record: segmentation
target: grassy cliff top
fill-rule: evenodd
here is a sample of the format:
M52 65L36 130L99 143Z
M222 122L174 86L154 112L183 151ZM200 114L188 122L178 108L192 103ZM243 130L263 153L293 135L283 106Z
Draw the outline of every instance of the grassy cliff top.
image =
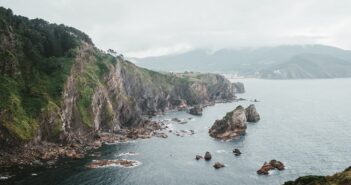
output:
M351 183L351 167L348 168L343 171L344 172L337 173L331 176L306 176L300 177L294 181L289 181L283 184L286 185L350 185Z
M25 17L14 15L11 10L0 7L0 112L0 139L8 132L14 136L25 140L33 137L35 131L38 126L38 117L45 109L49 109L53 105L60 106L61 98L64 84L74 61L75 53L78 46L83 42L92 44L91 39L84 33L74 28L63 25L51 24L41 19L29 19Z

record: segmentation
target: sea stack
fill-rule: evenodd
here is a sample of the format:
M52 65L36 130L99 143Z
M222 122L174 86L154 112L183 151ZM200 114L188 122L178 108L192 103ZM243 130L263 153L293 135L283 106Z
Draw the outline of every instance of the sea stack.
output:
M241 93L245 93L245 88L243 83L241 82L236 82L234 83L233 84L234 92L240 94Z
M199 106L194 106L193 108L189 109L189 112L187 113L194 115L199 116L203 115L202 114L203 109Z
M246 130L247 125L246 120L247 122L246 115L246 111L241 105L237 107L232 111L227 113L225 117L224 118L220 120L216 120L212 127L209 130L209 135L212 137L225 140L232 139L239 136L244 135Z
M260 116L258 112L257 112L254 104L251 104L250 106L245 109L245 111L247 122L258 122L260 120Z

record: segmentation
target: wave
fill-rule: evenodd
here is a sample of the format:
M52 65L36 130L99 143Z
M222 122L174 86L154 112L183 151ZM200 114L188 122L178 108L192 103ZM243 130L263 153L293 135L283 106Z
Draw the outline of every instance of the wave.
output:
M129 168L133 168L141 165L142 163L140 161L132 160L120 159L122 160L94 160L88 165L86 166L89 168L101 168L114 167Z
M126 156L134 156L139 155L139 153L133 152L127 152L125 153L118 154L115 156L119 157Z

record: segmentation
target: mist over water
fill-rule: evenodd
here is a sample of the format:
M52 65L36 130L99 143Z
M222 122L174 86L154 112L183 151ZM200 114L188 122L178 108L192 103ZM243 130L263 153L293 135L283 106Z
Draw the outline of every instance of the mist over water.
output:
M172 123L173 130L186 130L193 129L196 133L191 136L179 137L167 131L168 139L155 138L127 143L105 146L100 149L101 157L88 157L84 159L67 163L56 168L46 169L35 171L36 176L29 175L21 175L14 178L17 184L32 184L71 185L75 184L86 185L116 184L121 185L137 184L154 185L173 185L184 184L195 185L204 184L213 185L217 184L268 185L277 185L304 175L329 175L342 170L350 165L351 157L351 139L350 135L351 125L350 109L351 101L351 79L309 80L276 80L240 79L245 85L247 93L237 95L250 100L257 99L256 107L261 116L261 120L257 123L248 125L246 136L240 139L226 142L213 139L208 134L208 129L214 122L239 105L247 106L253 102L247 101L219 104L204 109L202 117L193 116L183 112L170 112L163 116L154 117L157 121L176 117L182 119L194 118L186 124ZM140 161L141 165L134 168L125 168L115 167L96 169L89 169L84 166L96 159L130 159ZM274 159L282 161L286 166L285 171L273 171L269 176L260 176L255 173L264 162ZM212 152L212 161L194 160L196 154L204 155L206 151ZM226 164L224 168L216 170L211 166L217 161ZM235 148L239 148L243 154L236 158L231 151ZM128 152L135 152L139 155L119 155Z

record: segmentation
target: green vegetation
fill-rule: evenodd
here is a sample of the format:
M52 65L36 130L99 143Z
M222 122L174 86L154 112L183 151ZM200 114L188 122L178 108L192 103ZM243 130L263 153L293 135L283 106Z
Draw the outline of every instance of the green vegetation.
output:
M349 167L342 172L340 173L336 173L335 175L331 176L306 176L300 177L294 181L289 181L284 183L284 185L347 185L351 184L351 167Z
M89 37L80 31L73 28L62 25L51 24L41 19L30 20L24 17L13 15L11 10L0 8L0 131L5 130L16 140L26 141L32 139L40 128L42 138L51 141L57 141L58 137L63 130L62 118L69 119L76 124L67 125L74 133L75 129L90 131L94 126L93 107L101 110L101 127L108 129L118 126L130 126L137 123L140 118L140 113L145 113L149 111L160 111L178 105L184 101L191 106L211 99L208 94L214 94L211 89L217 89L216 84L220 81L216 75L190 73L178 74L160 73L138 67L119 56L112 50L106 53L94 47ZM115 70L118 78L115 89L109 89L107 82L111 70ZM69 102L73 99L73 104L64 102L63 93L68 76L72 79L66 85ZM92 105L95 93L99 99L98 105ZM61 115L62 108L71 112L73 114ZM227 84L223 79L220 85Z
M85 63L83 72L78 78L78 82L77 87L79 94L79 98L77 104L79 113L80 113L83 122L86 126L91 127L93 126L92 122L93 122L91 106L92 100L93 95L96 88L103 85L103 75L109 71L109 65L115 64L116 60L114 57L100 53L96 53L95 56L96 61L92 61Z
M43 20L39 19L30 20L24 17L13 15L11 10L0 7L0 112L0 125L9 130L14 136L24 140L32 139L39 124L40 114L48 108L54 106L59 107L61 104L61 98L64 84L74 61L74 54L77 47L83 41L91 44L91 40L88 36L76 29L62 25L51 24Z

